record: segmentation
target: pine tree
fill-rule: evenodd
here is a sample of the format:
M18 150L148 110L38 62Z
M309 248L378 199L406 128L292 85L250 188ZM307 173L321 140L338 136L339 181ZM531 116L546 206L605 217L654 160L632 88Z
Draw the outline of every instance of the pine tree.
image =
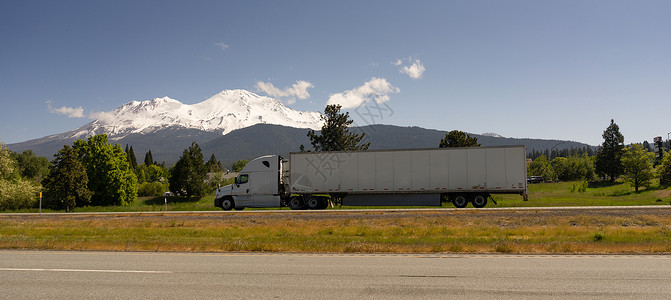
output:
M170 189L173 193L190 197L194 196L199 197L205 193L205 179L207 174L201 150L197 143L193 142L191 146L187 149L185 149L182 155L175 165L171 168L169 181Z
M371 143L361 143L365 137L365 133L359 134L349 131L349 128L353 122L349 117L349 113L340 113L341 105L334 104L332 105L327 105L325 109L325 114L321 117L324 121L320 134L316 134L314 130L309 131L307 135L315 151L366 151L369 147ZM300 149L305 150L303 144Z
M151 151L152 150L147 150L149 151L145 154L144 163L147 166L154 164L153 157Z
M132 169L135 170L137 169L137 161L133 148L133 146L130 146L130 150L129 155L130 159L129 162Z
M596 157L595 166L597 174L608 177L612 182L625 171L621 161L624 147L624 136L619 132L619 127L611 118L611 122L603 134L604 141L601 147L597 152Z
M205 165L208 172L222 172L223 170L222 164L216 158L214 154L213 153L208 161Z
M480 145L478 142L477 137L473 137L466 133L462 131L457 130L453 130L448 133L445 136L439 143L439 148L456 147L479 147Z

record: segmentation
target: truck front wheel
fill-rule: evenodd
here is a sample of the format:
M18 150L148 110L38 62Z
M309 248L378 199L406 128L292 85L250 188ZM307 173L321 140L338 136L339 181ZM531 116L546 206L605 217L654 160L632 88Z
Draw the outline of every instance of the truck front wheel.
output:
M290 209L295 210L299 210L304 209L306 205L302 197L298 196L297 196L290 198L288 205Z
M234 205L234 200L230 198L223 198L221 204L221 208L226 211L229 211L234 208L235 204Z
M468 199L463 195L462 194L458 194L452 198L452 202L454 206L458 208L462 208L466 207L468 203Z

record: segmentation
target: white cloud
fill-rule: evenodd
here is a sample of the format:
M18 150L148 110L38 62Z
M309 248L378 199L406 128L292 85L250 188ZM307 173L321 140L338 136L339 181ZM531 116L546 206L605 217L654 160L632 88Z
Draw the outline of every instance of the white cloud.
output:
M216 42L218 43L213 44L217 46L222 49L220 50L225 50L229 48L229 45L226 44L222 42Z
M413 79L417 79L421 78L425 70L425 68L419 59L414 59L411 57L404 59L399 59L391 63L396 66L400 66L400 72L405 74L409 76L409 77ZM403 64L403 60L407 60L411 64L408 66Z
M389 83L385 78L373 78L359 87L340 93L330 95L327 105L336 104L340 104L345 109L358 107L368 101L373 100L380 104L390 100L389 93L398 93L400 90Z
M259 81L256 84L256 90L265 92L268 96L282 98L292 97L286 101L290 105L296 102L296 98L304 100L310 97L308 89L315 86L311 83L303 80L299 80L290 87L284 89L280 89L274 86L272 83Z
M65 115L70 118L84 118L84 110L81 106L76 108L63 106L64 107L56 108L52 107L51 102L52 101L46 101L46 103L50 112L55 114L64 115Z
M111 122L115 120L114 114L110 112L92 112L87 115L88 119L99 120L105 122Z

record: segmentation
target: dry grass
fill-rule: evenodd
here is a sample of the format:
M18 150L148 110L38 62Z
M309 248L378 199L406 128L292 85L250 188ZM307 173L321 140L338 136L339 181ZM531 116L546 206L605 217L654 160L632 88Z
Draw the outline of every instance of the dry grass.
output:
M265 213L208 215L120 216L93 217L89 216L43 217L16 216L0 218L0 249L100 250L117 251L245 252L311 252L334 253L517 253L540 254L569 253L607 254L622 253L671 253L671 214L600 214L588 213L540 215L534 212L518 213L491 213L483 211L442 213L365 213L349 218L346 213L307 217L297 214L271 214Z

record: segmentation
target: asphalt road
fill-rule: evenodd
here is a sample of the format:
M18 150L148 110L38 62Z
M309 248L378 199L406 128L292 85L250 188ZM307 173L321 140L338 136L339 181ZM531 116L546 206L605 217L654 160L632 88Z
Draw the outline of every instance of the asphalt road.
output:
M525 299L550 298L596 298L671 299L671 256L519 256L497 255L339 255L313 254L218 254L162 253L60 252L25 251L0 251L0 299L62 299L121 298L144 299L368 299L504 298Z

